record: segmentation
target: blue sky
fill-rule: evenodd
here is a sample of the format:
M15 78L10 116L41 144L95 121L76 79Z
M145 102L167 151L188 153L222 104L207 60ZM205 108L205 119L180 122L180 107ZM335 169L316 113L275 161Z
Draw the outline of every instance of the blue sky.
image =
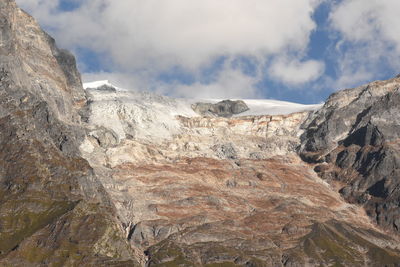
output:
M80 5L78 1L64 0L65 1L60 1L59 4L58 9L64 11L73 11L75 9L79 8Z
M367 1L359 0L326 1L322 0L219 0L137 0L123 1L101 0L82 1L74 0L16 0L19 5L33 15L47 31L55 37L59 46L72 50L76 55L79 67L85 81L107 79L119 86L135 90L151 90L163 94L180 97L230 98L268 98L309 104L322 102L334 91L359 85L374 80L392 78L400 72L400 20L397 15L400 10L400 0Z

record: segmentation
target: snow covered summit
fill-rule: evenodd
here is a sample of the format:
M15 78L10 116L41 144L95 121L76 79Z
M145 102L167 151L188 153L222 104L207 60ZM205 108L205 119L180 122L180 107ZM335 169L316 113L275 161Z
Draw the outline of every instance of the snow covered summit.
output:
M131 91L115 86L107 80L103 80L101 81L96 81L82 84L84 88L93 92L98 91L102 88L107 87L114 88L117 92L114 97L118 96L132 103L140 104L145 106L151 104L153 109L155 108L168 107L168 113L171 115L179 115L192 117L199 115L191 111L191 106L196 103L201 102L216 103L222 101L222 99L194 99L172 98L155 94L150 92L143 92ZM323 104L306 105L290 102L267 99L242 99L250 109L248 111L238 114L233 115L234 117L245 116L276 115L284 115L292 113L315 110L321 107ZM111 96L102 96L106 98Z
M272 100L259 100L249 99L229 101L222 101L222 105L233 103L240 104L230 114L215 112L196 113L199 105L218 107L222 106L208 104L219 103L220 99L194 99L174 98L160 95L150 92L144 92L124 90L114 86L109 81L99 81L83 85L86 89L89 101L87 121L91 128L90 136L96 140L107 152L110 157L109 164L123 164L127 162L135 162L156 157L166 160L176 157L194 157L233 158L237 157L261 159L277 155L285 155L293 152L298 145L301 132L300 126L310 111L317 109L320 105L303 105L294 103ZM94 143L90 140L83 145L84 150L90 154ZM242 144L246 139L246 145Z

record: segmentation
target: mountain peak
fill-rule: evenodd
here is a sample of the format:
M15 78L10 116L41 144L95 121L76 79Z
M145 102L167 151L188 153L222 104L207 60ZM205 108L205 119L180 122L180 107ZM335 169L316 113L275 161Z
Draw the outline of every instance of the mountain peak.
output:
M81 105L85 102L85 97L81 82L81 78L77 69L74 56L67 51L57 47L54 39L42 30L36 21L29 15L17 7L14 1L2 1L0 8L0 14L2 26L0 30L1 40L1 44L0 48L1 58L0 67L10 75L10 78L16 86L23 87L24 92L43 97L60 118L76 122L78 118L72 108Z
M35 20L17 8L14 1L0 1L0 266L41 266L46 265L83 266L397 266L399 262L400 196L400 96L398 80L381 81L336 93L323 105L305 105L273 100L247 99L229 101L173 98L152 93L121 89L104 80L82 85L73 55L57 47L53 39L40 29Z
M87 105L85 92L82 87L80 75L76 67L75 58L66 50L58 49L53 38L44 32L33 18L17 7L14 1L2 0L0 6L0 174L0 266L38 266L56 264L73 266L106 265L123 262L131 265L135 264L133 253L115 221L116 216L108 195L87 161L81 157L79 146L85 138L86 131L81 123L80 109Z
M116 88L117 87L112 84L111 84L109 80L98 80L100 81L96 81L83 83L83 88L86 89L95 89L102 86L107 86Z

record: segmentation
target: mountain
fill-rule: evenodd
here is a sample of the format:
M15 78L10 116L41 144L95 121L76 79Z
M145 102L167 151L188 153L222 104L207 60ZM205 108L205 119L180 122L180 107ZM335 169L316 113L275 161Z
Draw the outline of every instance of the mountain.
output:
M374 82L354 89L341 91L331 96L327 101L323 108L308 118L307 124L307 131L302 137L302 148L300 152L304 159L316 165L315 169L324 180L336 185L342 195L347 201L363 206L373 221L383 228L398 233L400 232L400 166L399 142L400 134L400 79L397 77L391 80Z
M83 85L73 55L57 47L54 40L42 31L34 19L18 8L13 0L1 0L0 6L0 266L400 266L399 217L399 99L400 77L334 93L325 104L308 106L272 100L245 100L176 99L152 93L121 89L104 80Z
M75 266L79 264L84 266L126 264L135 265L134 253L121 231L115 209L107 193L88 163L80 154L79 145L87 134L78 111L86 105L85 92L82 87L80 76L76 68L74 57L66 51L57 48L53 39L41 30L35 20L17 7L13 0L1 0L0 5L0 174L0 266Z

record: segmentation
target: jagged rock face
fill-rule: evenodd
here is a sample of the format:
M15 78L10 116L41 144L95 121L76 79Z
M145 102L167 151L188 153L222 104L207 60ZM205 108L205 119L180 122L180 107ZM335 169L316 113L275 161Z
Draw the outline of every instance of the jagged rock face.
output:
M375 82L355 89L342 91L330 97L323 108L309 118L307 129L302 138L303 143L301 153L306 160L317 164L316 169L322 178L336 185L344 197L352 203L357 203L363 205L371 217L381 226L389 230L400 231L400 150L399 142L400 132L400 79L396 78L391 80Z
M362 208L345 202L336 191L316 176L311 167L300 159L295 150L301 145L300 135L303 131L299 127L307 122L310 112L302 112L286 115L270 115L235 117L231 118L198 116L190 110L190 104L173 99L146 94L99 89L88 89L90 102L88 109L89 135L81 147L82 152L94 168L118 210L118 215L126 230L126 235L132 246L142 251L148 256L147 265L152 266L312 266L335 264L351 266L378 265L383 262L379 255L388 259L387 264L395 264L400 259L396 239L380 233L370 221Z
M34 96L43 99L50 107L54 112L57 117L69 121L75 121L79 119L73 111L74 105L82 105L84 100L84 92L81 85L80 76L76 68L74 57L68 52L57 48L54 41L51 37L41 30L34 19L23 11L17 8L14 1L6 0L1 3L0 15L1 19L0 34L1 38L0 53L0 61L2 66L2 70L7 72L9 76L8 79L12 81L16 87L21 87L25 90L10 90L9 94L13 93L16 99L26 102L33 102L28 98Z
M132 265L136 262L131 248L125 240L115 217L115 211L102 185L97 179L87 161L80 156L79 145L86 133L79 122L78 108L85 103L84 93L73 56L65 51L57 49L53 40L39 28L35 20L18 8L14 1L4 0L0 2L0 266L63 266L128 264Z
M242 113L249 110L249 109L245 102L241 100L234 101L230 100L224 100L222 101L214 104L210 103L196 103L192 105L192 109L198 114L204 116L230 117L234 115Z
M397 179L397 117L398 89L396 80L378 83L372 87L346 91L334 95L320 111L314 113L297 106L292 109L299 112L283 115L261 114L227 118L198 116L187 101L138 92L122 92L110 86L83 90L73 56L55 46L54 40L42 31L31 17L16 7L12 0L2 0L0 7L0 266L330 266L397 266L400 261L399 238L382 232L369 218L361 206L347 203L335 189L333 179L345 187L341 192L350 201L360 203L362 192L369 192L364 207L383 226L397 223L398 192ZM300 146L302 158L312 162L325 162L317 166L304 163L296 152ZM314 166L323 178L332 177L330 186L313 172ZM339 118L345 118L345 126L340 127ZM392 124L382 119L391 119Z

